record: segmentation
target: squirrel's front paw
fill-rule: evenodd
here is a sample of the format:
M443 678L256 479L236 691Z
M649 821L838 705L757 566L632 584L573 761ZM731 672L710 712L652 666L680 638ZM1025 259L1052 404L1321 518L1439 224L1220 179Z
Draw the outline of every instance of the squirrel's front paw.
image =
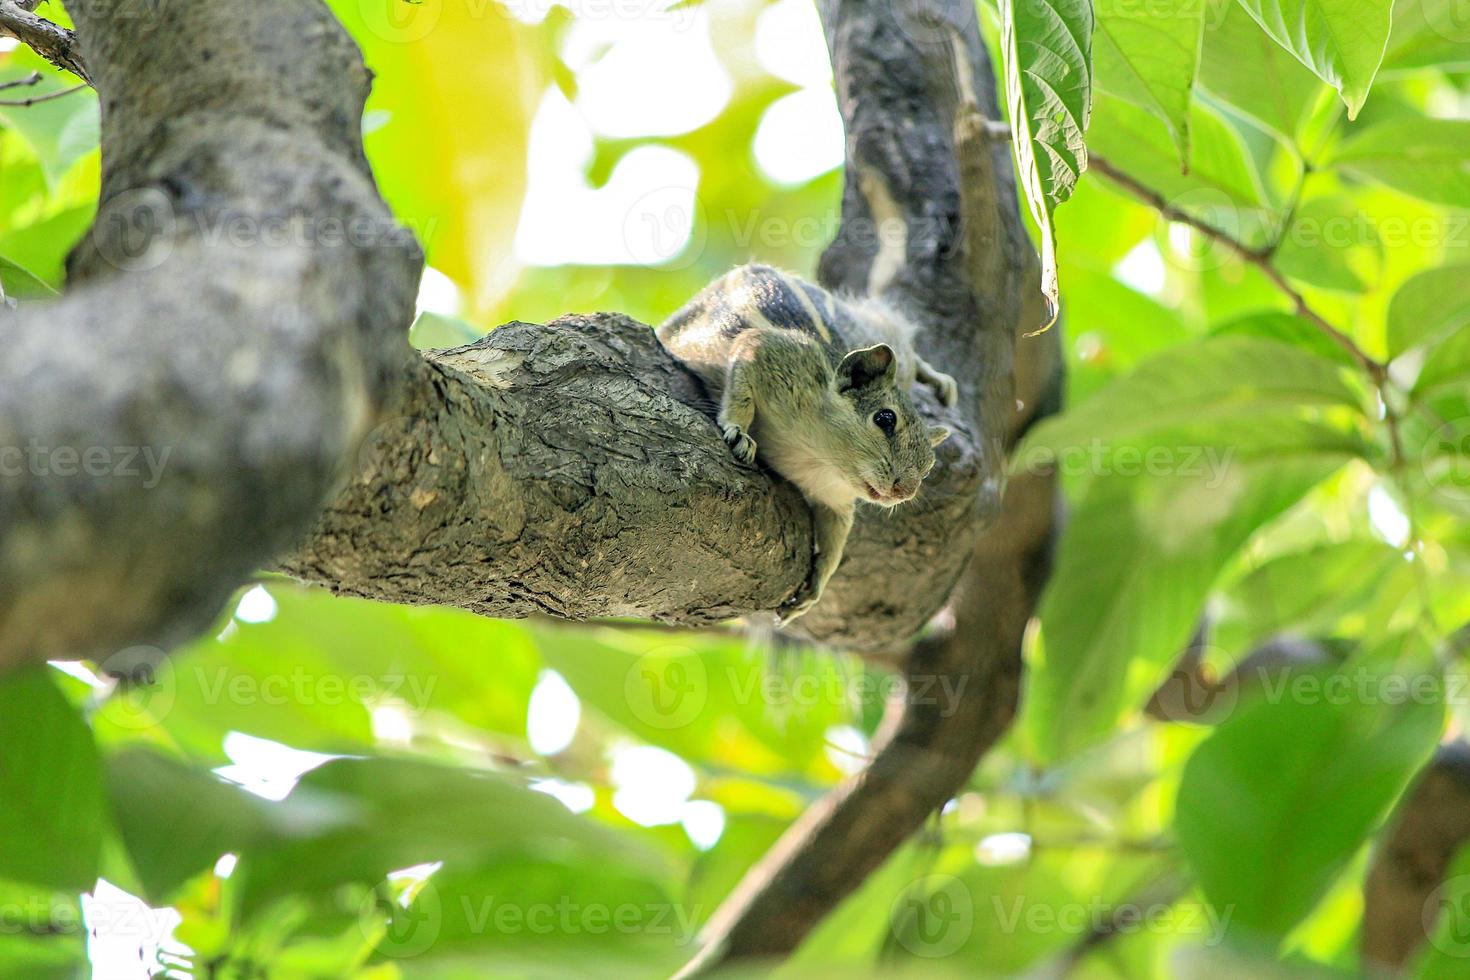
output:
M747 465L754 465L757 448L756 443L743 428L734 424L725 424L722 428L723 437L735 457L741 462Z
M780 627L785 627L811 609L820 600L820 593L809 578L794 595L784 602L778 611L776 625Z

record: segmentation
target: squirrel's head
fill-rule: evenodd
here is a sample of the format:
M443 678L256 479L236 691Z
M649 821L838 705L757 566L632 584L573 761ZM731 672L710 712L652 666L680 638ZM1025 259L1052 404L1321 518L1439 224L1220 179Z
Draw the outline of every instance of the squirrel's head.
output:
M844 442L839 458L852 461L851 470L843 475L852 485L855 497L890 508L913 498L936 460L932 449L951 435L947 428L928 425L898 383L894 350L884 343L847 353L837 371L837 395L850 403L855 411L845 419L838 436Z

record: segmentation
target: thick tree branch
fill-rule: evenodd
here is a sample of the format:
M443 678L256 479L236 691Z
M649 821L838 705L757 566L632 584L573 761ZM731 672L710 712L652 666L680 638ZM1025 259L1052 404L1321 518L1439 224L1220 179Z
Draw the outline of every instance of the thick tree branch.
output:
M103 183L99 221L70 260L72 290L59 302L8 314L0 370L0 668L51 658L98 657L139 643L168 648L205 628L237 584L303 534L339 477L341 460L370 426L411 356L404 337L421 268L417 246L395 226L376 193L360 144L359 120L369 81L354 45L321 3L296 0L193 0L157 7L157 18L112 17L108 5L75 4L75 21L102 100Z

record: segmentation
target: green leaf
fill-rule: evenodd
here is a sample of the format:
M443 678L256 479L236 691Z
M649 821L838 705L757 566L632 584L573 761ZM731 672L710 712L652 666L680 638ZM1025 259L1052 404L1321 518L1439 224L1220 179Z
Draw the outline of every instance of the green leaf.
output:
M0 122L19 133L33 147L44 169L48 182L54 185L78 160L98 147L100 139L100 123L97 95L90 89L84 89L65 96L28 106L0 106ZM76 80L48 69L42 71L43 79L38 85L15 91L25 93L12 96L16 100L56 93L75 86ZM17 63L0 68L0 83L22 79L32 74L32 69Z
M1231 1L1219 7L1205 29L1199 76L1200 85L1249 117L1290 145L1295 143L1302 118L1321 90L1320 80L1284 51L1265 33L1246 11Z
M1385 71L1392 69L1405 71L1423 68L1456 69L1470 68L1470 18L1460 0L1394 0L1393 24L1383 67Z
M1462 846L1445 869L1442 882L1431 894L1426 902L1424 918L1429 920L1430 910L1437 913L1428 941L1417 951L1404 975L1421 980L1457 980L1465 975L1466 960L1470 958L1470 897L1470 846Z
M1014 150L1021 184L1042 239L1042 289L1050 305L1049 317L1060 308L1055 235L1051 217L1055 208L1067 200L1086 166L1087 150L1084 140L1091 109L1093 13L1090 0L999 0L1005 80Z
M364 3L359 0L330 0L330 6L361 46L367 66L377 75L367 109L384 122L365 137L366 150L378 184L397 217L420 238L430 263L465 289L469 309L479 315L490 310L514 281L513 239L527 186L527 145L530 123L546 85L546 61L536 55L536 27L518 21L503 5L491 3ZM462 111L467 93L496 93L473 113Z
M1161 478L1099 480L1071 515L1053 576L1041 606L1042 631L1031 666L1024 725L1043 763L1056 762L1108 737L1125 717L1139 710L1163 679L1195 629L1208 592L1221 571L1257 529L1287 509L1347 461L1345 455L1299 451L1279 458L1228 462L1223 470Z
M29 299L56 297L57 292L43 281L21 266L0 256L0 290L6 296L17 299Z
M1445 385L1470 383L1470 326L1456 331L1429 351L1414 386L1415 393L1425 392Z
M1341 366L1300 349L1268 339L1240 335L1208 338L1169 349L1146 362L1078 408L1044 422L1028 438L1017 455L1023 457L1137 436L1164 429L1195 424L1205 420L1257 415L1270 410L1292 410L1310 406L1342 405L1361 410L1361 397L1345 379Z
M1244 314L1224 322L1211 331L1211 336L1227 336L1242 335L1271 340L1305 350L1316 356L1356 371L1358 367L1356 360L1342 347L1328 337L1313 323L1295 315L1275 310L1267 310Z
M1419 273L1401 285L1394 295L1389 308L1387 331L1389 353L1395 357L1408 349L1443 336L1470 324L1470 289L1465 288L1470 281L1470 263L1429 269Z
M530 790L498 775L407 760L379 759L335 759L306 774L285 801L293 806L347 808L350 821L244 850L237 873L244 883L243 904L253 909L280 895L320 892L346 882L376 883L392 871L432 861L476 862L511 856L560 860L570 851L584 859L657 867L658 859L625 836L571 812L550 796Z
M51 668L42 666L0 678L0 877L66 890L90 890L96 883L102 833L105 821L99 762L92 735L77 711L50 678Z
M1361 207L1344 194L1317 198L1301 203L1294 212L1291 226L1286 231L1273 259L1278 269L1291 277L1324 289L1360 293L1375 285L1380 272L1382 248L1372 223L1364 219Z
M1181 173L1169 131L1151 114L1110 96L1098 96L1088 140L1091 150L1121 171L1162 195L1170 204L1199 217L1250 245L1265 244L1276 221L1267 207L1259 179L1238 133L1224 122L1216 111L1196 100L1191 110L1191 166L1188 174Z
M1344 143L1333 156L1330 163L1352 174L1433 203L1470 210L1470 167L1466 167L1466 147L1470 145L1470 120L1434 119L1414 116L1383 122L1356 134Z
M486 331L458 318L425 311L420 314L410 330L410 341L417 349L452 348L477 341L485 336Z
M1242 4L1273 39L1319 77L1338 91L1348 109L1349 118L1355 118L1366 99L1383 57L1390 30L1392 0L1239 0Z
M89 204L66 209L26 225L6 230L0 237L0 254L24 267L51 288L59 289L64 279L64 261L66 256L91 226L96 210L95 201Z
M1197 0L1164 0L1147 4L1102 4L1097 13L1094 52L1096 86L1155 114L1167 125L1176 145L1182 168L1187 170L1190 158L1189 138L1190 104L1200 57L1200 45L1206 4Z
M269 802L213 775L141 747L130 747L110 756L105 764L108 790L119 831L148 900L162 905L190 878L212 867L222 855L313 833L333 824L346 824L352 812L345 807L313 806L308 809L291 804Z
M1178 840L1207 897L1217 909L1233 909L1230 928L1239 934L1278 941L1306 916L1381 819L1435 745L1441 730L1443 710L1438 698L1389 703L1388 686L1373 691L1378 697L1356 696L1357 674L1307 674L1281 678L1275 694L1245 701L1189 759L1180 782L1175 823Z

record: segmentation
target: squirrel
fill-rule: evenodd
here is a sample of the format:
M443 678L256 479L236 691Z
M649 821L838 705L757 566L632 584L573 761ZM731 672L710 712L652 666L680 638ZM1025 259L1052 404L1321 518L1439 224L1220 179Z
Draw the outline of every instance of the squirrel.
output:
M777 612L782 627L807 612L820 598L841 559L858 500L892 508L913 498L936 460L932 450L951 435L947 428L927 425L906 392L916 380L932 388L946 407L956 404L958 390L955 380L926 363L913 349L914 323L882 299L842 297L763 264L740 266L708 286L658 328L657 336L664 348L693 372L719 404L717 420L724 440L739 461L750 466L758 459L799 488L814 513L813 570L804 584Z

